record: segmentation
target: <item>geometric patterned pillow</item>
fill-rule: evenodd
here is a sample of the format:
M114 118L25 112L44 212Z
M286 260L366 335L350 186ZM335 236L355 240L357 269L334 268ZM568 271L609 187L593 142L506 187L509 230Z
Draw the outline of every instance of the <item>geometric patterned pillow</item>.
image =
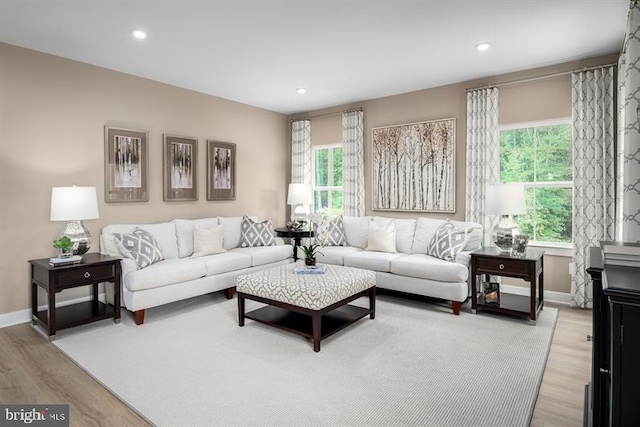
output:
M322 246L346 246L346 236L344 230L344 222L342 216L337 216L329 221L328 223L324 220L318 224L314 223L314 234L316 242Z
M427 255L433 256L451 262L455 261L456 254L465 246L467 235L467 229L456 229L455 225L447 219L444 223L439 226L427 248Z
M154 237L148 232L137 227L129 234L125 233L114 233L115 242L119 250L124 257L131 259L135 261L138 269L144 268L165 258L161 247Z
M268 246L275 245L274 233L271 218L262 222L257 222L247 216L244 216L241 225L241 247L245 247Z

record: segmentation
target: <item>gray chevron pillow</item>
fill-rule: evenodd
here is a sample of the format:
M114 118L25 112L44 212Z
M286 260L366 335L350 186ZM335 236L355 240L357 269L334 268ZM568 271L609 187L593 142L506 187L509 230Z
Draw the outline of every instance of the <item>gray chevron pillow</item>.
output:
M243 247L268 246L275 245L274 233L271 219L261 222L257 222L247 216L244 216L241 225L241 242L240 246Z
M119 250L124 257L131 259L135 261L138 269L144 268L165 258L161 247L154 237L147 231L137 227L130 233L114 233L115 242Z
M427 255L433 256L448 261L455 261L456 254L464 248L467 238L467 229L458 229L448 219L439 226L434 235L427 248Z

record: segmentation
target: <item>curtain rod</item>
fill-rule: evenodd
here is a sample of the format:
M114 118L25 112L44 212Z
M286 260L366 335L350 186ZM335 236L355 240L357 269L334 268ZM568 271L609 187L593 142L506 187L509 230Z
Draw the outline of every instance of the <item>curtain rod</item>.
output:
M359 108L354 108L346 110L333 112L324 113L309 115L302 117L294 119L290 119L291 123L292 122L300 120L305 120L314 118L319 117L334 115L346 113L358 111L362 111L364 109L361 107L357 107Z
M545 75L515 80L502 83L492 84L479 87L471 88L467 88L466 92L477 90L492 88L495 88L536 81L551 78L567 75L571 74L575 72L579 72L588 71L601 68L612 67L617 67L617 63L609 63L611 64L598 65L600 66L587 67L580 69L569 71L561 72Z

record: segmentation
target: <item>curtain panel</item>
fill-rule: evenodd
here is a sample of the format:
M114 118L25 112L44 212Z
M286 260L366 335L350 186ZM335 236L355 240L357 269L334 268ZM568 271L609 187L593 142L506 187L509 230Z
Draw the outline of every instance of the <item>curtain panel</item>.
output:
M498 88L486 88L467 92L467 104L466 159L466 187L465 220L482 224L484 232L484 246L491 245L491 239L490 232L499 219L488 217L485 213L486 190L488 185L499 183L499 165L500 161L499 152L498 101Z
M609 67L572 73L573 167L574 192L573 199L573 216L574 274L572 278L570 299L571 307L592 308L592 285L586 273L589 247L599 246L601 240L613 240L615 236L615 163L616 81L614 67Z
M622 50L618 65L618 77L619 81L618 98L618 117L617 190L617 217L618 225L616 236L618 240L630 242L640 241L640 89L640 3L633 2L630 6L627 23L627 28Z
M291 139L291 183L299 183L311 185L311 164L312 160L311 137L311 121L307 119L293 121L291 125L292 132Z
M363 110L355 110L342 113L343 172L343 214L347 216L363 216L365 212L364 169L364 135Z

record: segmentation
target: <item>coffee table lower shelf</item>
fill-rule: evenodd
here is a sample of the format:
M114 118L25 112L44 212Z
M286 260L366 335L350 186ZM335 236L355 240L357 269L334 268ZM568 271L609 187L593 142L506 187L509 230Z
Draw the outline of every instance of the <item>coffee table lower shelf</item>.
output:
M244 314L245 318L249 319L300 335L313 340L313 332L312 317L309 315L293 312L280 307L266 306ZM345 305L336 309L321 316L321 330L320 339L322 340L345 328L360 319L365 317L371 313L370 309L349 305Z

